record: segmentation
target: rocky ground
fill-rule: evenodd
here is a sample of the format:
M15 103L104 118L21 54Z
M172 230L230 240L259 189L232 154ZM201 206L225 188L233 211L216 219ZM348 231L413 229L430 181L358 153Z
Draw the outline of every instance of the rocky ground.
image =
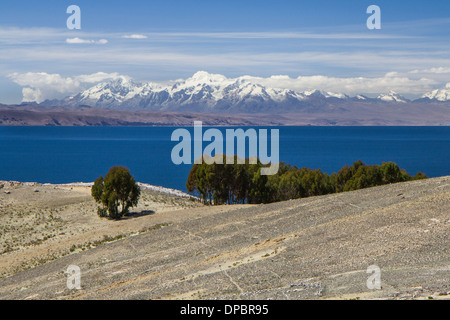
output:
M160 192L141 186L142 194L138 207L131 209L131 214L120 221L101 219L97 216L97 205L93 200L90 194L90 187L81 184L65 185L55 185L0 181L0 278L48 262L66 255L95 247L102 243L143 232L150 228L165 226L171 223L162 213L192 208L203 207L200 203L176 195L168 194L170 188ZM176 222L182 214L175 212L169 217Z
M5 299L446 299L450 298L450 176L364 189L357 191L256 206L204 206L190 200L147 190L140 205L133 215L120 222L97 218L87 187L76 189L68 187L22 185L4 185L0 195L1 254L0 263L3 276L0 280L0 298ZM81 289L67 288L68 268L72 264L81 269ZM381 289L369 289L367 268L373 265L380 267Z

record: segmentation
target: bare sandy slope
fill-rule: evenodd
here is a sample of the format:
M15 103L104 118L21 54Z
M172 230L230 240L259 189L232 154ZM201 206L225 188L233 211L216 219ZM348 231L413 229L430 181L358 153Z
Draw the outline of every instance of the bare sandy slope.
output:
M85 250L96 246L103 242L125 237L152 229L166 226L179 221L201 215L201 211L194 211L186 209L203 207L203 205L185 198L179 197L164 193L143 189L141 199L137 208L131 208L131 214L120 221L101 219L97 216L97 205L90 195L90 187L79 186L45 185L32 183L8 182L2 181L0 185L0 211L0 278L53 260L65 255Z
M375 298L416 299L448 299L450 289L450 176L366 189L358 191L257 206L239 206L205 207L185 199L173 198L173 203L154 194L146 194L137 214L119 222L100 219L95 216L94 204L85 190L64 190L38 187L39 192L34 192L34 186L19 186L8 194L0 194L1 208L2 246L7 240L13 250L0 255L1 270L6 274L10 274L19 267L21 262L26 264L34 258L65 250L74 243L82 245L69 254L60 254L52 261L41 260L40 265L0 279L0 298L5 299L321 299L371 299ZM67 289L68 265L78 265L81 270L81 290ZM367 287L367 267L377 265L381 270L381 290L372 290ZM113 236L120 234L127 236L116 241L105 241L92 248L85 242L108 235ZM43 240L34 245L27 244L33 238ZM155 210L154 214L146 214L144 210Z

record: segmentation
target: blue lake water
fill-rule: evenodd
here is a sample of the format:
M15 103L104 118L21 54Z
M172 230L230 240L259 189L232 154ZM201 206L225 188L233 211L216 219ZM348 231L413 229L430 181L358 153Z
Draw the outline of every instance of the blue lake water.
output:
M171 142L171 134L177 128L165 127L0 127L0 180L30 181L55 183L86 182L94 181L98 176L105 175L111 166L122 165L128 167L137 181L186 191L185 184L191 165L174 165L171 160L171 150L178 142ZM392 161L411 174L421 171L431 177L450 175L450 127L278 127L280 134L280 160L300 167L319 168L328 173L336 172L343 166L361 160L368 164L380 164L384 161ZM194 128L187 128L192 134ZM219 128L223 133L226 128Z

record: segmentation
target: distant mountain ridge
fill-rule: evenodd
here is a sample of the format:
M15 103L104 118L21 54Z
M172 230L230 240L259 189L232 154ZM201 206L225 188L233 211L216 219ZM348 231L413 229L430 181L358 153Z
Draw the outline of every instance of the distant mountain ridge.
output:
M122 110L138 110L225 113L254 113L305 112L327 112L355 102L359 103L363 102L376 105L382 103L446 102L450 100L450 84L443 88L424 94L421 99L411 101L393 91L380 95L376 98L371 98L361 95L351 97L345 94L315 90L299 91L269 87L253 82L251 77L245 76L231 79L222 75L199 71L189 78L173 81L167 84L148 82L138 83L126 77L121 77L115 80L100 83L84 91L61 100L46 100L40 105L51 106L88 106L100 108Z
M437 89L430 92L426 94L421 98L423 98L431 100L444 101L449 101L450 99L450 83L447 83L445 87L441 89Z

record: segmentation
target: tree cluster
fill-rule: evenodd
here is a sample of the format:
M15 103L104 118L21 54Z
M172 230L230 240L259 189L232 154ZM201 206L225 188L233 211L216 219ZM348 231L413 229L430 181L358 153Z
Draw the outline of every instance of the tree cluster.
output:
M129 208L137 206L140 195L140 188L137 184L127 168L120 166L115 166L110 169L104 178L101 176L95 180L94 184L91 190L91 194L96 202L103 206L98 208L98 215L101 217L108 217L114 219L119 219L129 213Z
M269 176L261 175L261 169L263 165L259 160L252 165L247 158L244 164L238 164L236 160L231 164L204 163L194 164L189 173L186 185L188 192L196 192L206 204L231 204L246 203L253 204L274 202L347 191L393 183L428 178L425 174L419 172L413 177L393 162L385 162L381 165L367 165L360 161L354 162L352 166L346 165L336 173L329 175L318 169L300 168L281 162L277 174Z

